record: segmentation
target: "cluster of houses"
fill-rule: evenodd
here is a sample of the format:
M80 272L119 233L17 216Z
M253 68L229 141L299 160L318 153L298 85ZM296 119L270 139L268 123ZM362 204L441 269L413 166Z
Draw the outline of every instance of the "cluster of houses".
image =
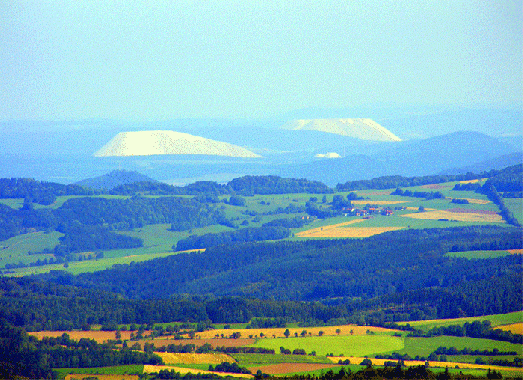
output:
M389 207L382 207L375 205L367 205L362 209L354 207L346 207L342 209L344 216L358 216L366 218L370 218L374 215L378 215L389 216L393 215L394 213L393 209ZM394 211L395 210L404 210L406 207L395 207Z

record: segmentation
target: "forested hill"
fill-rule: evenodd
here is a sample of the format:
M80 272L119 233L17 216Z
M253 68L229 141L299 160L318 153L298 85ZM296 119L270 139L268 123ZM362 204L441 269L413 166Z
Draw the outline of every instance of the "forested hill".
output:
M247 196L256 195L299 193L323 194L332 193L332 189L320 182L316 181L310 181L306 179L283 178L271 175L269 176L245 176L234 179L226 184L220 184L210 181L200 181L181 187L171 186L159 183L155 183L141 182L119 186L111 190L111 194L118 194L127 195L140 192L151 194L181 194L192 195L203 194L224 195L235 194Z
M55 201L57 196L68 195L88 195L93 194L93 192L77 185L65 185L51 182L39 181L27 178L0 178L0 198L25 198L28 202L32 202L45 205L49 205Z
M149 177L140 173L135 171L119 170L113 170L113 171L104 175L98 177L86 179L78 182L75 184L84 187L99 190L110 190L118 186L129 184L137 182L158 182Z
M363 240L307 241L303 242L253 243L208 248L206 252L172 256L147 262L117 267L110 270L74 277L72 284L120 293L132 298L168 298L177 294L208 294L216 296L235 296L292 300L330 302L334 300L370 299L390 294L430 289L465 295L458 306L452 306L455 313L459 307L469 316L518 310L523 300L520 291L521 257L517 255L494 259L472 261L444 256L449 251L462 251L478 249L509 249L523 247L520 229L485 227L462 227L448 229L408 230L386 233ZM440 309L438 315L453 314L448 310ZM486 280L494 285L483 288ZM440 303L449 298L441 297ZM140 278L140 287L135 285Z
M494 169L487 172L476 174L472 173L449 175L434 175L424 176L404 177L399 175L378 177L370 180L349 181L343 184L339 184L335 187L337 191L348 191L370 189L387 189L401 187L408 187L442 183L453 181L467 181L475 179L488 178L492 179L497 188L500 184L504 184L497 191L512 191L501 189L508 188L513 189L518 186L514 184L519 184L520 192L523 181L523 164L511 166L501 170ZM507 183L512 184L507 187Z

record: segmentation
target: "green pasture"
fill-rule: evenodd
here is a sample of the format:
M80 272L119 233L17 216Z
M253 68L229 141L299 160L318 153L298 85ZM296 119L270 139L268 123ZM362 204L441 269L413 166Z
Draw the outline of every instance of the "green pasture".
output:
M119 366L104 367L84 368L60 368L54 369L58 374L58 379L64 379L67 374L87 374L91 375L100 374L114 375L135 374L143 374L144 365L121 365Z
M24 200L23 198L2 198L1 200L0 198L0 203L6 205L11 208L14 209L19 209L23 206Z
M368 356L381 353L401 350L404 346L402 338L389 335L367 335L363 336L329 336L265 339L260 339L251 347L261 347L269 349L274 349L277 353L283 347L292 351L297 348L305 350L308 354L315 350L317 355L324 356L330 353L335 355L356 356Z
M238 363L242 367L262 365L266 365L282 363L314 363L333 364L326 356L294 355L271 354L230 354Z
M523 225L523 198L503 198L503 201L505 205L513 214L517 219L519 223Z
M476 259L482 259L495 258L507 256L511 254L510 252L502 250L498 250L494 251L476 251L454 252L450 252L446 254L446 256L459 258Z
M57 209L61 207L67 200L75 198L83 198L87 197L94 198L119 199L127 199L131 196L123 195L68 195L66 196L60 196L56 197L56 201L49 205L42 205L35 203L33 205L35 209L44 208ZM22 202L23 204L23 199Z
M453 319L432 320L404 322L398 322L399 325L409 325L417 329L427 331L435 327L455 325L463 325L467 322L471 323L477 320L481 321L488 320L490 321L493 327L510 324L523 322L523 311L514 312L505 314L497 314L478 317L469 317Z
M47 233L42 231L19 235L0 242L0 268L4 268L6 264L18 264L20 263L27 264L41 260L52 258L55 256L51 254L45 254L29 255L28 252L40 252L46 249L53 249L59 242L59 238L64 236L62 233L55 231Z
M6 274L9 276L24 276L28 275L48 273L52 270L62 270L75 275L83 273L90 273L111 268L114 264L129 264L132 262L140 262L177 254L173 252L163 252L165 253L145 254L136 256L132 255L123 257L107 258L92 260L69 262L66 269L63 264L54 264L41 266L22 268L12 269L13 273Z
M209 233L215 233L233 229L219 225L214 225L182 231L169 231L170 224L159 224L155 225L149 225L129 231L124 231L118 232L121 234L142 239L144 243L143 247L132 249L106 251L108 257L118 257L125 256L130 254L139 255L157 253L172 251L172 246L176 244L178 241L191 235L201 235Z
M439 347L454 347L459 350L466 348L469 348L473 350L490 350L497 349L502 352L513 351L523 354L522 350L523 346L507 342L484 339L464 337L442 336L435 336L437 337L424 338L406 337L404 340L404 346L402 349L388 352L388 353L397 352L401 354L407 354L413 357L418 355L427 357L429 355Z

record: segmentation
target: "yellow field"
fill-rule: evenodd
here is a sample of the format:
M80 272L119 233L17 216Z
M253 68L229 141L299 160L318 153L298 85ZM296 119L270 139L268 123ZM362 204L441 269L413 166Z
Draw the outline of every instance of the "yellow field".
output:
M97 375L89 374L69 374L65 376L65 380L80 380L91 377L95 377L99 379L100 380L137 380L139 379L139 375L127 375L105 374L95 374Z
M435 220L442 219L455 220L465 222L489 222L502 223L504 222L501 216L497 214L475 213L469 213L451 212L443 210L433 210L424 212L401 215L404 217L408 217L418 219L428 219Z
M511 254L523 254L523 249L509 249L511 250L506 250Z
M385 328L369 326L345 325L341 325L339 326L307 327L308 328L289 328L289 331L292 337L296 333L300 334L304 329L313 336L319 336L319 331L323 331L323 336L332 336L337 335L336 330L340 330L339 335L366 335L366 331L369 330L376 333L397 332L400 330L385 329ZM202 339L214 338L216 335L221 336L222 333L225 336L229 336L236 332L240 332L242 338L250 337L249 335L260 337L260 333L262 333L268 338L280 338L284 337L285 328L266 328L264 329L221 329L209 330L204 332L196 333L196 336Z
M488 200L477 199L473 198L463 198L466 199L469 203L474 204L487 204L492 202Z
M367 228L363 227L351 228L341 228L345 226L365 221L364 219L356 219L347 222L331 225L311 229L297 233L295 236L299 237L314 238L323 238L321 237L331 238L335 237L352 238L367 237L382 233L389 231L401 230L404 227L371 227Z
M463 184L476 183L483 180L484 179L472 179L474 180L459 181L460 184Z
M430 367L437 368L444 368L449 367L453 368L457 367L465 369L480 369L487 370L489 369L499 371L499 370L506 371L515 371L523 373L523 369L521 368L498 366L485 365L469 363L443 362L429 361ZM336 364L340 360L344 360L349 359L352 364L358 364L362 362L365 358L361 357L327 357ZM425 361L405 360L404 362L406 366L417 366L424 365ZM379 359L371 358L372 363L376 365L383 365L387 361L395 361L390 359Z
M115 335L116 331L41 331L37 332L28 332L28 334L34 336L39 339L41 339L44 337L52 337L54 338L62 336L65 333L69 335L70 339L78 341L83 338L92 339L98 343L102 343L107 341L116 339ZM129 331L121 331L121 340L129 340L131 332Z
M236 361L233 358L226 354L212 353L164 353L158 352L157 354L162 358L165 364L220 364L223 362L227 362L232 363Z
M523 333L523 322L519 322L521 323L516 323L507 325L497 326L496 329L500 329L504 331L509 331L513 333L514 334L518 334L522 335Z
M243 378L252 378L254 375L244 374L226 373L209 371L197 369L179 367L167 366L144 365L144 373L149 373L158 372L161 370L173 370L180 373L180 374L184 375L188 373L196 374L200 373L201 374L215 374L219 376L229 376Z

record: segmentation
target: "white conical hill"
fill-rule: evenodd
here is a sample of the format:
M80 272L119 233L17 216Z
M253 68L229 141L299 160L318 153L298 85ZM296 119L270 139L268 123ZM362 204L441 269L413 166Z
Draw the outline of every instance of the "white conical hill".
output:
M366 140L379 141L401 141L401 139L385 128L371 119L365 118L342 118L338 119L303 119L293 120L285 124L282 128L292 130L313 130Z
M120 132L104 146L94 154L95 157L124 156L174 155L213 155L235 157L260 157L260 156L244 148L234 145L184 133L167 130L155 130L151 131Z

